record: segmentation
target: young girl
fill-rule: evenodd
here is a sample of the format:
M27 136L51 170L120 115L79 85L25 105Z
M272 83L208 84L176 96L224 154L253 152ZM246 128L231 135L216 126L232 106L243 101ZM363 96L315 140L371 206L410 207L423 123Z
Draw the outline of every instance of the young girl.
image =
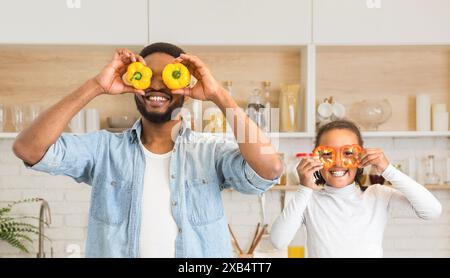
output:
M305 224L307 232L307 247L309 257L383 257L382 243L384 230L389 217L418 217L424 219L430 219L437 218L441 212L441 206L438 200L424 187L391 165L384 154L382 149L372 148L362 149L362 154L357 161L360 165L353 167L345 159L347 146L363 146L363 141L359 129L350 121L334 121L322 127L318 132L316 138L316 146L326 146L330 149L335 150L336 156L332 165L326 165L319 160L317 156L303 159L298 165L297 170L300 182L300 187L291 201L274 223L271 230L271 239L274 246L279 249L284 248L288 245L302 224ZM376 168L392 186L372 185L363 191L360 184L363 168L369 166ZM315 183L324 185L322 190L313 190Z

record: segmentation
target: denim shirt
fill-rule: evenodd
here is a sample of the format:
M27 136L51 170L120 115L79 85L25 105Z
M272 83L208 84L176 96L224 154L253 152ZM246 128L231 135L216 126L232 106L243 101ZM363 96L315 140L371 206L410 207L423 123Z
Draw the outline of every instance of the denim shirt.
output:
M83 182L92 186L86 252L86 257L139 257L139 244L145 159L143 151L139 143L142 127L139 119L130 130L120 133L112 133L105 131L94 132L83 135L63 134L47 151L42 160L30 168L56 175L70 176L78 182ZM175 245L175 257L229 257L233 256L227 222L221 197L221 191L226 188L232 188L242 193L251 194L263 193L277 181L261 178L244 160L235 141L195 132L181 124L171 157L170 170L170 199L173 217L179 229ZM154 229L159 229L156 222Z

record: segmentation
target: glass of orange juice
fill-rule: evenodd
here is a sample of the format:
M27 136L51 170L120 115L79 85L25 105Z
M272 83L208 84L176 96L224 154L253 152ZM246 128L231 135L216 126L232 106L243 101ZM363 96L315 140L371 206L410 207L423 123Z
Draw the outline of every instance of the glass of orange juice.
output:
M305 256L305 250L304 246L288 246L288 258L304 258Z

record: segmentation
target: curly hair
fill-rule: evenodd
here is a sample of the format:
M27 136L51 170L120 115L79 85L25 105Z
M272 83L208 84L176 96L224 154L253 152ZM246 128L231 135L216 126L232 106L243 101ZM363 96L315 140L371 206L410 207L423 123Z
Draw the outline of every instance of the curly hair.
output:
M348 130L352 132L357 136L358 140L358 144L362 147L364 142L363 141L361 133L359 129L353 122L346 120L337 120L326 124L319 128L315 138L315 147L317 147L323 134L332 130L339 129L343 129ZM359 185L362 190L365 190L365 187L362 186L363 169L358 168L356 174L355 178L355 182ZM314 173L315 183L318 185L324 185L326 182L319 170Z

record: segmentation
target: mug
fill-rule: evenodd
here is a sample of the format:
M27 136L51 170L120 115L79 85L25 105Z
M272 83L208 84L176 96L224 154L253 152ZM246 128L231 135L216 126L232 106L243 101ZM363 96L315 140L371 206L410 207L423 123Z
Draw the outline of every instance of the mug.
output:
M100 130L100 117L98 109L90 108L85 110L85 126L86 132L92 132Z
M335 120L339 120L344 118L346 114L346 110L344 106L340 103L336 102L332 104L332 119Z
M83 110L81 110L73 117L69 124L70 129L72 133L85 133L85 111Z

